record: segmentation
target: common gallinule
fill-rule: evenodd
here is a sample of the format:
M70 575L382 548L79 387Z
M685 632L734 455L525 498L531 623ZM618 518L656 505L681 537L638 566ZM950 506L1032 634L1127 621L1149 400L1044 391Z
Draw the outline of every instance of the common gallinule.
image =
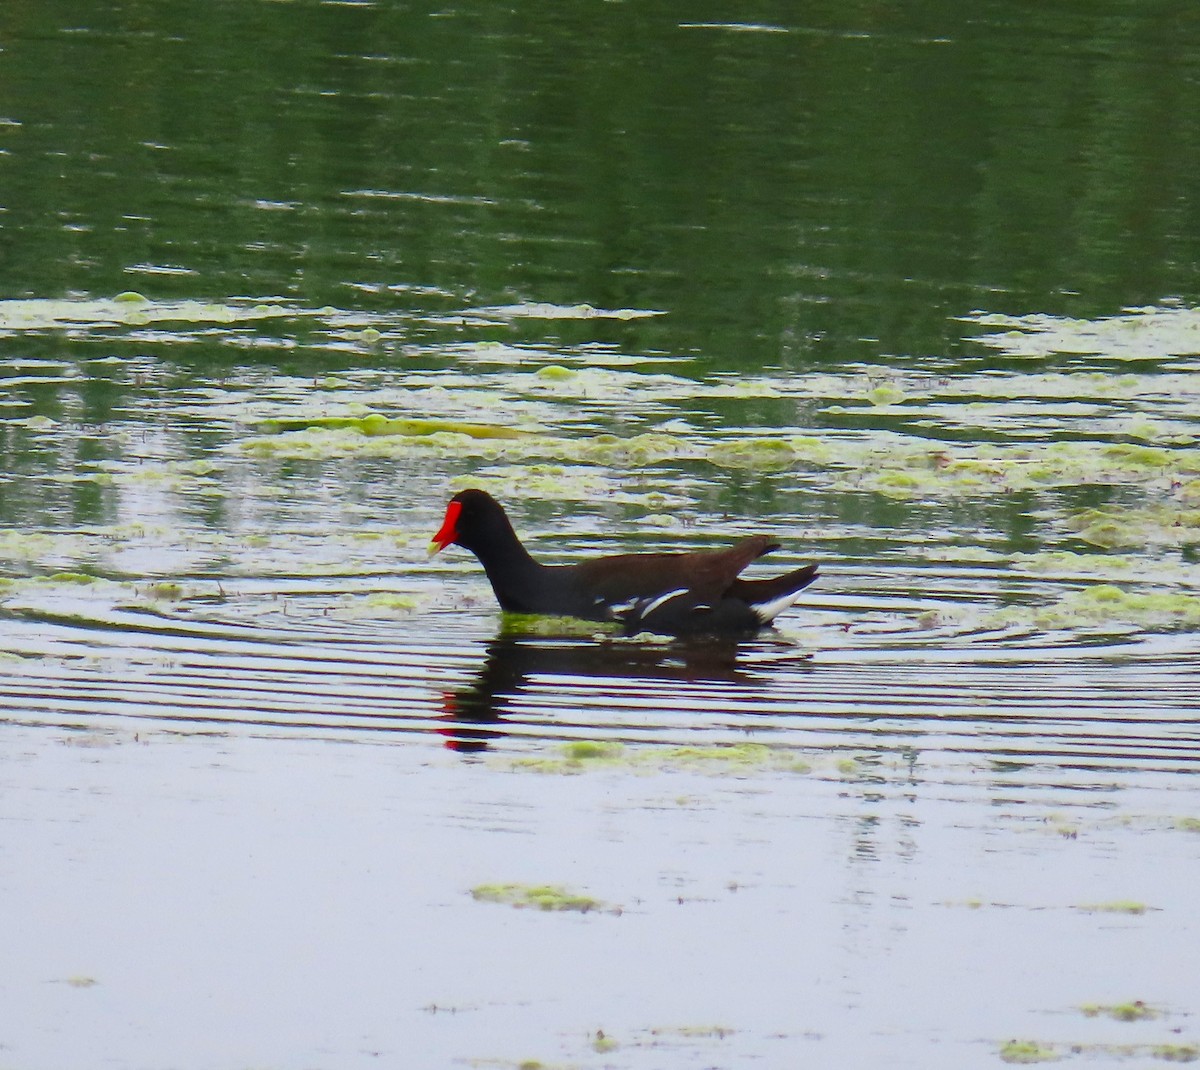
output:
M598 558L571 565L544 565L533 559L518 538L502 506L487 492L470 488L452 496L441 527L430 544L432 554L453 543L473 552L482 564L502 609L509 612L572 616L590 620L620 622L632 632L643 630L668 634L753 632L769 625L817 575L817 566L811 564L771 579L743 580L738 575L753 561L780 546L765 535L746 536L727 549L678 553L625 554Z

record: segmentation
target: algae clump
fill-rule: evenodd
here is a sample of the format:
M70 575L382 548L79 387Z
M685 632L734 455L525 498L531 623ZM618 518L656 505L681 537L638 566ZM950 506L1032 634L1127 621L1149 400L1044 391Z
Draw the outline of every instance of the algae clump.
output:
M518 908L533 908L541 911L554 912L569 911L583 913L598 911L614 912L613 908L592 897L572 892L559 885L527 885L518 883L481 884L471 889L470 894L477 901L505 904Z
M178 601L184 596L184 587L178 583L170 581L163 581L153 584L148 588L147 593L152 599L167 601Z
M517 758L511 761L510 768L545 773L576 774L596 769L618 767L637 772L661 770L691 770L713 775L743 775L749 771L778 771L799 774L813 773L813 765L795 756L791 750L750 742L696 746L654 747L631 749L616 741L578 740L562 745L557 756Z
M1099 628L1133 626L1168 629L1200 627L1200 593L1176 590L1160 591L1128 591L1112 583L1101 583L1067 593L1051 605L1039 607L1012 607L993 611L992 618L1001 625L1035 626L1045 629Z
M532 757L515 759L511 764L516 769L545 773L577 773L607 765L614 765L628 760L624 745L618 742L579 740L564 744L560 749L561 757Z
M1169 1062L1192 1062L1200 1060L1200 1046L1189 1044L1166 1044L1153 1046L1151 1053L1154 1058Z
M598 1053L607 1053L616 1050L619 1046L618 1042L613 1038L605 1034L602 1030L598 1030L592 1041L592 1049Z
M875 387L867 392L866 397L874 406L886 406L900 403L907 399L904 391L888 383L884 383Z
M773 749L764 744L750 743L731 744L703 747L687 746L671 748L664 753L668 764L715 763L731 763L737 765L760 765L769 762L775 755Z
M708 452L708 460L719 467L750 470L777 471L788 469L795 463L797 456L791 445L783 439L755 439L720 443L711 447Z
M1126 1003L1109 1005L1101 1004L1085 1004L1079 1008L1086 1017L1107 1017L1115 1020L1128 1022L1154 1019L1160 1017L1161 1012L1142 1001L1138 1000Z
M621 756L625 752L622 744L614 742L579 740L564 745L563 750L568 759L579 760L613 759Z
M1041 1062L1056 1061L1063 1057L1053 1048L1034 1041L1022 1040L1010 1040L1001 1047L999 1056L1004 1062L1016 1064L1029 1064Z
M98 577L87 574L74 572L59 572L43 578L42 582L60 584L89 585L99 582Z
M618 622L590 621L574 617L556 616L502 612L500 633L505 636L586 637L607 634L618 634L624 630Z
M1149 908L1143 902L1128 900L1130 901L1113 901L1101 903L1079 905L1077 909L1092 913L1117 913L1133 915L1144 915Z
M367 437L388 436L424 437L444 432L460 434L476 439L514 439L524 437L525 432L503 426L459 421L423 418L390 418L376 411L358 416L323 416L284 418L274 418L264 421L260 426L264 432L272 434L318 430L354 430Z
M546 365L538 370L535 374L539 378L547 380L567 380L575 377L578 373L574 370L565 367L560 365Z
M371 609L398 612L409 612L418 608L423 604L424 599L420 596L389 592L377 592L367 596L364 601L366 606Z

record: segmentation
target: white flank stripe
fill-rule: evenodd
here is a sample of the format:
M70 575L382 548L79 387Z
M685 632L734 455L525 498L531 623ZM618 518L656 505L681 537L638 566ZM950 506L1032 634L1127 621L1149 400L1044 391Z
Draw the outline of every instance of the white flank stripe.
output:
M640 610L639 616L644 618L667 602L680 596L688 594L688 588L671 591L659 596L643 606Z

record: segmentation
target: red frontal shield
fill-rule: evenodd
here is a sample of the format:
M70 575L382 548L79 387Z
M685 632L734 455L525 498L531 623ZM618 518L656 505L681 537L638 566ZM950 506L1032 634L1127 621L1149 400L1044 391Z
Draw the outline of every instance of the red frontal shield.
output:
M457 501L450 501L441 527L430 543L430 554L436 554L447 545L454 542L457 536L457 522L462 509L461 503Z

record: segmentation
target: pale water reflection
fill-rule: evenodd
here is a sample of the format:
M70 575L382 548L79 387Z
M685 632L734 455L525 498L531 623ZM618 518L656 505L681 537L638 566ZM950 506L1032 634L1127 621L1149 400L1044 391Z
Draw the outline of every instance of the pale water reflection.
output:
M25 1066L84 1065L100 1051L132 1066L160 1062L185 1048L189 1065L286 1063L354 1066L377 1060L540 1062L602 1067L834 1061L955 1067L990 1064L1014 1035L1052 1045L1195 1043L1188 1007L1195 974L1190 891L1200 871L1180 776L1191 778L1198 753L1185 708L1131 722L1121 700L1136 678L1097 662L1089 705L1035 706L1031 666L967 675L962 689L920 687L910 673L847 664L745 672L746 680L595 675L554 648L522 654L527 690L512 693L494 721L448 724L439 701L496 670L480 640L437 662L428 648L393 646L406 667L378 674L380 649L305 666L229 649L206 672L200 650L173 670L80 672L4 685L6 701L24 711L8 721L0 781L5 802L4 930L9 1010L21 1024L9 1047ZM553 914L475 902L469 890L496 881L562 885L614 905L619 913ZM1145 1000L1161 1017L1134 1029L1083 1016L1080 1006ZM829 696L852 682L890 707L829 709ZM572 740L622 742L620 749L572 746ZM489 745L449 751L446 740ZM597 1050L599 1032L620 1048Z

